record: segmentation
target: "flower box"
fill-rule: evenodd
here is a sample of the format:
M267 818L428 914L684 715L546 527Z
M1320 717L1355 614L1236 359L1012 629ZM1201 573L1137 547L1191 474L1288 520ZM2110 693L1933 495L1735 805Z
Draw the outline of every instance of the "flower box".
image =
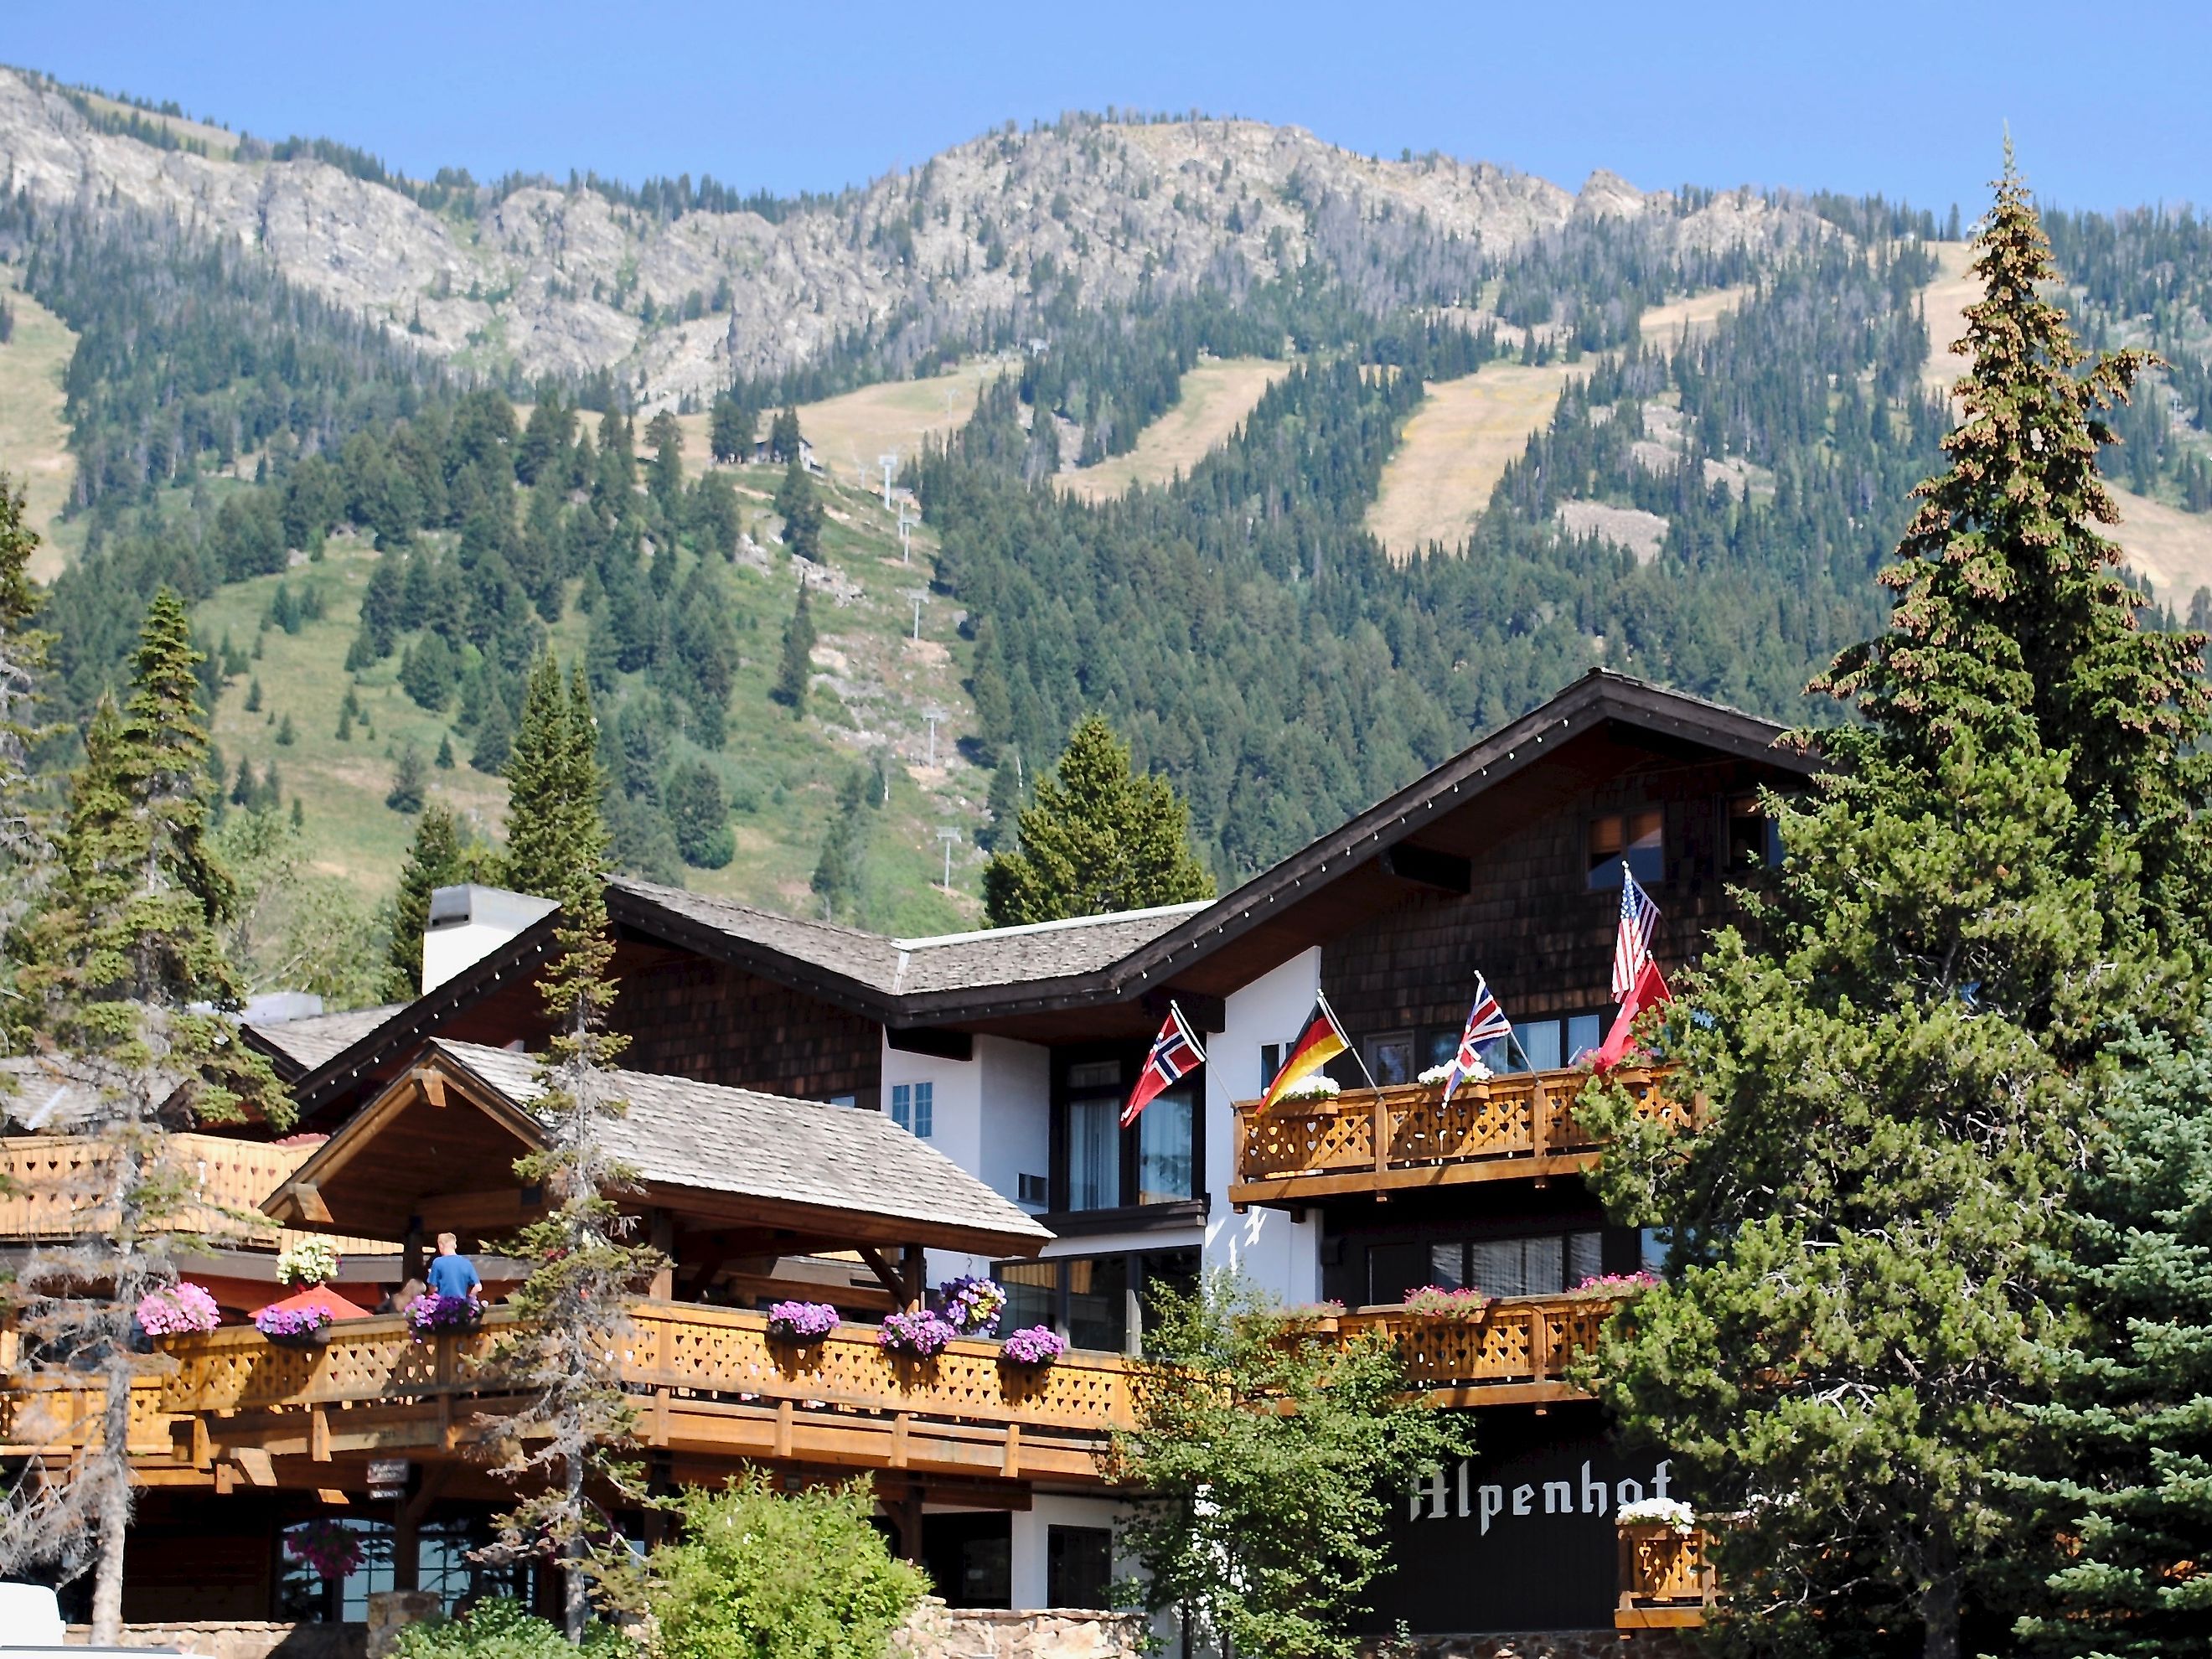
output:
M939 1288L940 1315L957 1334L982 1337L994 1335L1008 1299L1004 1287L989 1278L969 1275L950 1280Z
M895 1357L925 1360L937 1356L958 1334L943 1316L932 1310L911 1313L896 1312L885 1316L878 1334L879 1347Z
M415 1298L407 1308L407 1318L412 1334L416 1340L427 1340L441 1334L473 1330L482 1322L483 1306L469 1297L453 1297L426 1292Z
M1016 1330L1005 1339L1000 1352L1002 1364L1024 1369L1041 1370L1052 1364L1065 1354L1068 1345L1056 1332L1042 1325Z
M771 1339L795 1345L807 1345L819 1342L834 1332L840 1322L839 1311L833 1304L787 1301L772 1304L767 1314L767 1333Z

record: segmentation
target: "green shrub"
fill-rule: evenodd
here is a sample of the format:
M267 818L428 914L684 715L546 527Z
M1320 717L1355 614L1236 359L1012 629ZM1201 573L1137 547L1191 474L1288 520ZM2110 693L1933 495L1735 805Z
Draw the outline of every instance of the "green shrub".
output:
M649 1562L648 1607L658 1621L659 1659L881 1659L888 1640L927 1589L920 1570L893 1557L869 1518L873 1504L866 1480L781 1494L756 1470L720 1490L692 1489L681 1498L682 1540L655 1550Z
M485 1601L462 1619L433 1620L409 1626L400 1633L394 1652L397 1659L574 1659L580 1650L570 1645L557 1625L528 1613L519 1601L508 1597ZM595 1659L636 1659L639 1650L634 1640L615 1626L595 1623L587 1628L580 1652Z

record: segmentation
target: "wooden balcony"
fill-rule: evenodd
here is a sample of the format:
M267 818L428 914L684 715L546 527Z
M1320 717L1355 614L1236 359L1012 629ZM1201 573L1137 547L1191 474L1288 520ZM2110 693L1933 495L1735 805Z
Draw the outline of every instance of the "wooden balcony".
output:
M1706 1559L1706 1540L1702 1533L1679 1534L1664 1524L1644 1522L1620 1525L1618 1579L1622 1589L1613 1620L1618 1630L1701 1626L1717 1596L1716 1576Z
M276 1251L307 1235L282 1227L259 1212L259 1206L312 1154L317 1143L275 1144L179 1131L167 1137L166 1145L179 1172L200 1199L163 1220L162 1230L199 1236L222 1246ZM89 1230L98 1218L87 1211L84 1195L103 1152L98 1142L75 1135L0 1137L0 1241L36 1243L63 1240ZM374 1239L338 1237L329 1240L344 1253L394 1254L398 1244Z
M1334 1317L1328 1325L1345 1340L1380 1329L1394 1338L1409 1376L1431 1406L1459 1407L1543 1402L1586 1397L1565 1379L1573 1361L1595 1350L1602 1326L1623 1298L1594 1294L1497 1298L1474 1320L1414 1315L1400 1306L1369 1307Z
M958 1340L927 1363L897 1359L879 1349L872 1328L849 1327L805 1348L769 1340L762 1314L699 1305L647 1302L635 1305L618 1376L639 1408L639 1437L647 1447L696 1458L766 1458L944 1477L1100 1483L1097 1454L1109 1429L1133 1424L1128 1363L1119 1356L1073 1351L1042 1370L1002 1365L997 1343ZM325 1466L378 1456L461 1457L517 1400L490 1357L498 1334L513 1316L495 1311L478 1332L417 1342L398 1316L343 1322L320 1347L278 1347L246 1327L169 1340L161 1346L175 1364L154 1380L146 1440L172 1445L177 1459L203 1471L234 1464L258 1484L344 1485Z
M1346 1091L1330 1102L1284 1104L1263 1115L1255 1101L1237 1106L1231 1202L1238 1206L1302 1204L1346 1194L1374 1194L1504 1179L1538 1179L1579 1172L1594 1162L1600 1143L1575 1120L1573 1104L1589 1077L1585 1069L1510 1074L1460 1088L1446 1105L1441 1085ZM1660 1093L1662 1070L1623 1067L1613 1075L1636 1097L1640 1110L1682 1121L1685 1115Z

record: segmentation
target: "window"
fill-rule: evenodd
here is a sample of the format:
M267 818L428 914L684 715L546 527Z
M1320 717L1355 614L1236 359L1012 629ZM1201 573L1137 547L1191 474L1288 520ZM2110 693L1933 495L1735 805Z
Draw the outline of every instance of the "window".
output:
M1734 798L1729 804L1728 842L1729 866L1732 872L1750 868L1778 868L1783 861L1783 851L1778 824L1762 812L1757 795L1747 794Z
M1640 884L1656 884L1664 879L1662 813L1656 808L1595 817L1588 823L1587 886L1593 890L1620 886L1620 866L1625 861Z
M1558 1018L1528 1022L1515 1026L1514 1034L1522 1056L1530 1069L1540 1071L1557 1069L1562 1065L1562 1024Z
M1196 1197L1194 1146L1195 1103L1194 1091L1183 1089L1158 1096L1147 1104L1138 1121L1138 1204L1146 1205L1179 1201Z
M1415 1048L1413 1033L1401 1031L1381 1035L1370 1040L1365 1052L1369 1073L1375 1085L1384 1088L1412 1083L1417 1069L1414 1063Z
M1111 1532L1109 1528L1055 1526L1048 1527L1048 1569L1047 1606L1055 1608L1109 1608L1112 1565Z
M1068 1104L1069 1210L1079 1211L1119 1207L1120 1142L1118 1096L1071 1099Z
M1199 1274L1198 1252L1194 1248L995 1264L993 1275L1008 1290L1009 1305L1000 1322L1002 1331L1040 1324L1053 1328L1076 1346L1119 1352L1135 1352L1140 1340L1146 1301L1162 1286L1187 1295L1195 1287Z
M1567 1051L1566 1063L1571 1066L1579 1063L1583 1057L1596 1051L1602 1043L1602 1017L1595 1014L1572 1016L1566 1020Z
M918 1139L931 1139L933 1127L933 1082L894 1085L891 1089L891 1117L896 1126L908 1129Z
M1261 1044L1261 1071L1260 1085L1262 1092L1271 1086L1280 1068L1285 1044L1271 1042Z
M1023 1171L1018 1175L1017 1201L1022 1205L1042 1210L1049 1208L1050 1200L1049 1181L1046 1176Z
M1510 1237L1435 1243L1427 1247L1429 1281L1448 1288L1473 1287L1491 1297L1549 1295L1574 1288L1601 1273L1601 1232L1590 1230ZM1397 1287L1382 1285L1384 1277L1405 1277L1405 1268L1394 1267L1390 1274L1372 1269L1375 1295L1384 1296ZM1370 1246L1370 1264L1375 1257L1399 1246Z

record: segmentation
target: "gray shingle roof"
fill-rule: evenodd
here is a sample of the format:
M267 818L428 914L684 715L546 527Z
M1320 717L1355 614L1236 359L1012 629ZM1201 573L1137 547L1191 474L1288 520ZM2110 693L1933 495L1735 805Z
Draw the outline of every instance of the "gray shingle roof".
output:
M1042 1244L1054 1236L991 1188L877 1112L828 1105L656 1074L618 1071L612 1085L629 1103L628 1115L610 1123L606 1137L614 1152L647 1182L713 1193L772 1200L997 1235L1012 1246ZM538 1093L534 1056L517 1051L439 1039L430 1045L521 1108Z
M398 1012L404 1005L386 1006L311 1016L289 1021L255 1023L249 1027L265 1046L280 1051L306 1070L313 1070L380 1026Z
M1096 972L1207 907L1203 902L921 939L896 939L845 927L790 918L744 905L618 876L609 885L732 939L793 957L885 996L1014 985Z

